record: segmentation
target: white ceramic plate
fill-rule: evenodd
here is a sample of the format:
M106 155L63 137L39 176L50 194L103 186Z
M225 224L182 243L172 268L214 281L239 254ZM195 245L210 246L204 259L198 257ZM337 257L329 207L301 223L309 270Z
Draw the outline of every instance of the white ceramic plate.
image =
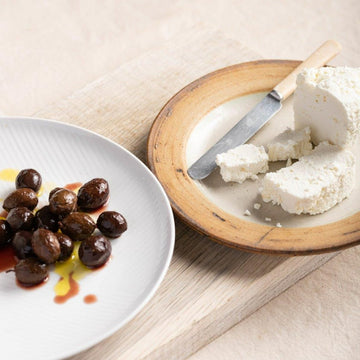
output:
M108 180L111 192L108 209L121 212L128 220L128 231L120 238L112 241L113 251L112 261L100 271L95 271L80 281L80 293L63 304L57 304L53 301L55 294L53 288L60 277L51 271L50 279L45 285L30 291L16 287L14 273L0 273L0 327L1 359L20 359L58 359L70 356L97 343L114 332L135 316L152 296L166 273L173 251L175 234L173 215L167 198L161 186L151 172L137 158L117 144L101 136L83 129L53 121L27 118L0 118L0 170L8 168L35 168L41 173L44 182L52 182L60 186L75 182L85 182L96 177L102 177ZM10 189L14 189L14 184L1 181L0 198L4 198ZM88 294L95 294L99 300L92 304L85 304L83 298Z

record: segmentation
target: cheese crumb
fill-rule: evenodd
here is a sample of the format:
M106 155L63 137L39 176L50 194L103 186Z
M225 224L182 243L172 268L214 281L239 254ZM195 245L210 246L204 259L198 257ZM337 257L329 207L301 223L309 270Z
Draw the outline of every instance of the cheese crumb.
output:
M282 226L279 222L276 224L276 228L277 227L281 228Z
M244 213L245 216L251 216L251 213L247 208Z
M268 151L269 161L275 161L293 159L298 159L301 157L310 153L312 149L312 146L310 138L310 130L309 126L299 130L294 130L288 129L282 133L276 136L268 145Z
M216 163L220 168L220 172L223 180L227 182L232 181L241 183L248 179L256 180L257 178L256 174L261 173L265 173L268 169L268 156L263 146L257 146L250 144L244 144L230 150L225 153L219 154L216 157Z
M265 221L270 222L271 222L272 219L268 217L265 217Z
M259 203L254 203L253 207L257 210L259 210L261 208L261 204Z

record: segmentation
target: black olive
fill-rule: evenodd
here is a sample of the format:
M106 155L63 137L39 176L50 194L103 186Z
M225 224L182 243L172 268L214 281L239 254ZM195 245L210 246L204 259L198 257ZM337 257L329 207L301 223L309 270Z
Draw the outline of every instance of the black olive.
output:
M6 245L11 242L12 233L10 225L5 221L6 220L0 219L0 248Z
M48 278L48 270L46 265L41 263L37 260L33 258L24 259L19 261L14 268L16 277L18 281L22 284L29 286L38 284L44 281Z
M59 242L57 238L51 231L44 229L37 229L33 234L31 243L34 252L38 258L48 264L54 263L59 257L61 252Z
M50 199L54 193L58 191L59 190L64 189L60 187L55 187L57 188L52 189L49 194L48 200L50 201Z
M14 233L15 232L19 230L30 230L33 228L34 222L34 216L33 214L28 208L24 207L17 207L12 209L11 209L8 214L6 220L9 224Z
M36 195L35 191L29 188L21 188L14 191L10 194L7 197L4 201L3 206L3 208L7 211L17 207L25 207L29 209L29 210L33 210L36 206L38 203L38 199Z
M61 253L58 259L58 261L64 261L68 259L69 259L72 254L74 248L74 244L72 240L67 235L60 233L55 233L54 235L56 236L60 246Z
M32 233L33 232L21 230L23 231L18 231L14 236L13 240L12 241L12 245L15 251L16 256L20 259L24 259L29 257L34 256L31 243L32 237Z
M59 228L59 223L58 225L59 220L58 216L52 213L50 210L49 206L44 206L44 207L37 211L35 217L35 227L38 228L43 228L49 230L53 232L57 232Z
M114 238L118 237L127 230L127 223L124 217L120 213L113 211L108 211L101 213L97 220L97 226L101 233L108 237Z
M49 208L51 212L57 215L61 215L64 216L71 213L71 212L75 211L77 202L77 197L75 193L69 190L62 188L52 194L49 201Z
M60 224L61 230L64 234L68 235L73 241L79 241L83 240L88 237L95 231L96 225L94 221L91 216L85 213L75 212L70 214L63 219Z
M32 169L23 169L25 170L21 170L17 176L15 181L16 189L23 188L29 188L36 192L37 193L40 189L42 183L42 179L41 176L36 170Z
M82 241L79 250L79 258L85 266L92 268L101 266L105 264L108 260L111 254L112 247L110 241L101 235L94 235Z
M79 189L78 194L78 205L81 209L90 211L98 208L104 205L108 201L109 195L109 187L108 182L104 179L100 178L96 178L86 183Z

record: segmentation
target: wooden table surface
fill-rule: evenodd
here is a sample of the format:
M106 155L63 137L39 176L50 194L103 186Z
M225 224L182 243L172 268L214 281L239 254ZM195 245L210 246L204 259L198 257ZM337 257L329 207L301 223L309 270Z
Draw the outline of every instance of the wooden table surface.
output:
M130 2L110 0L109 1L49 2L4 1L0 13L0 96L0 112L7 115L35 115L78 124L110 137L144 160L145 141L151 121L166 100L187 83L208 72L233 63L260 58L303 58L327 38L335 38L342 43L344 50L334 63L358 66L360 62L358 38L360 34L358 15L360 8L358 1L318 1L280 2L257 0L251 2L230 0L209 1L201 0L171 2L136 0ZM227 249L211 242L177 222L177 244L170 270L155 297L131 323L107 340L72 359L132 359L147 358L180 359L192 355L192 359L285 358L332 358L355 359L359 351L358 338L360 334L358 273L360 269L359 252L356 248L345 251L321 268L243 321L239 322L315 268L330 259L332 255L289 259L246 254Z

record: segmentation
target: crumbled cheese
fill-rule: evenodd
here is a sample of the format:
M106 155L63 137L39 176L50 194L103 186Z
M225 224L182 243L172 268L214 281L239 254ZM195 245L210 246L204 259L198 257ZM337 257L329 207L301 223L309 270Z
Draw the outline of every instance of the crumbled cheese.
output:
M342 149L338 146L323 142L313 150L310 154L299 159L300 160L289 167L282 168L276 172L266 174L263 180L261 192L262 197L265 202L272 201L273 204L279 204L285 211L296 214L307 213L312 215L322 213L334 206L350 195L355 183L355 159L353 154L349 150Z
M297 86L294 96L294 104L295 126L298 130L310 125L312 141L317 144L323 141L329 141L330 143L344 147L355 143L360 131L360 68L340 67L323 67L318 69L316 68L306 69L297 76Z
M251 213L247 208L244 213L245 216L251 216Z
M276 223L276 227L282 228L281 227L283 226L279 223L280 222Z
M241 183L248 179L256 180L257 178L256 174L261 173L265 173L268 169L268 156L263 146L257 146L250 144L244 144L232 149L225 153L219 154L216 157L216 163L220 168L220 172L223 180L227 182L232 181Z
M254 203L253 207L257 210L259 210L261 208L261 204L259 203Z
M278 135L267 145L268 151L269 161L274 161L294 159L298 159L301 157L310 153L312 149L312 146L310 136L310 129L308 126L302 129L296 130L287 129L282 133Z
M270 222L271 222L272 219L268 217L265 217L265 221Z

